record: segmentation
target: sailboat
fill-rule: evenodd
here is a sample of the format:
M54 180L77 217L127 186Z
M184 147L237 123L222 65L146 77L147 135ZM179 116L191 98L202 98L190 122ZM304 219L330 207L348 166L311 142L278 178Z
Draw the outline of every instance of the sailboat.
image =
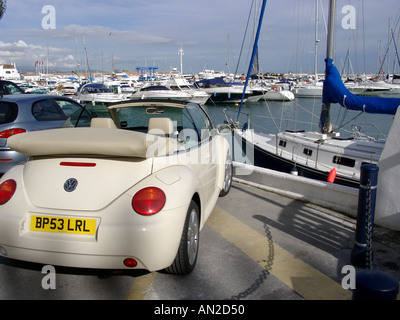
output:
M255 132L246 124L246 129L239 128L236 121L235 134L242 138L243 153L247 150L254 150L254 165L288 173L295 172L299 175L310 178L332 182L356 188L359 188L360 172L361 166L365 163L378 164L386 142L375 140L365 136L361 137L356 134L348 138L342 138L339 133L332 126L330 122L330 106L337 103L348 109L371 113L379 113L395 115L400 104L400 99L375 97L356 96L349 91L342 82L340 75L333 63L333 47L335 0L330 0L328 27L327 53L325 63L325 80L323 86L323 94L319 132L293 131L280 132L276 134L267 134ZM239 118L241 106L237 117Z

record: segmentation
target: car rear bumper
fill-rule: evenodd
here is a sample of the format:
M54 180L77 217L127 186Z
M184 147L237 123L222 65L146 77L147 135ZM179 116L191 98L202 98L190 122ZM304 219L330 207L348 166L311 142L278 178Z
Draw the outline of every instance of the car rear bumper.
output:
M80 254L56 252L29 249L10 246L0 246L0 255L12 259L43 264L58 266L83 268L100 269L128 269L123 263L126 258L134 258L138 263L135 269L147 269L145 265L135 257L129 256L98 255L92 254ZM6 255L2 254L6 252Z
M151 271L161 270L171 265L177 253L182 234L184 217L188 208L182 208L159 213L158 218L145 224L138 223L134 224L128 220L117 223L114 221L101 221L95 236L91 237L73 234L63 234L47 232L35 232L30 230L29 214L22 219L5 215L0 217L0 256L18 260L60 266L83 268L114 269L145 269ZM134 268L129 268L124 265L125 258L130 258L136 260L137 264Z

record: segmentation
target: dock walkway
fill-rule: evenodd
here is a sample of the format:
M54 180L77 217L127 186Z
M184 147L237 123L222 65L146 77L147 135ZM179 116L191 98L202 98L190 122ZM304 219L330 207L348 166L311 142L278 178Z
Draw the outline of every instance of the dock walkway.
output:
M195 270L190 276L176 278L162 273L154 273L144 276L145 286L140 287L140 279L133 285L131 298L152 299L204 299L208 300L243 299L305 300L351 300L353 291L342 288L342 280L348 274L343 267L351 264L351 250L354 244L355 226L355 219L345 214L329 209L241 183L236 182L227 196L219 199L213 212L201 234L199 259ZM373 249L374 253L373 269L387 273L400 280L400 238L398 232L375 226ZM142 290L134 290L137 285ZM356 271L363 270L356 267Z
M351 251L354 245L355 227L355 219L338 211L279 193L265 190L242 181L235 180L229 194L219 199L210 217L200 235L200 251L196 267L192 273L186 276L174 276L162 272L90 270L56 267L56 288L52 290L43 290L42 283L44 276L41 265L11 260L0 256L0 299L73 299L96 300L101 299L160 300L158 307L165 300L193 300L197 301L258 300L350 300L353 292L342 287L342 282L347 273L343 273L343 267L350 265ZM376 226L374 230L373 249L374 253L373 268L386 273L400 280L400 233Z

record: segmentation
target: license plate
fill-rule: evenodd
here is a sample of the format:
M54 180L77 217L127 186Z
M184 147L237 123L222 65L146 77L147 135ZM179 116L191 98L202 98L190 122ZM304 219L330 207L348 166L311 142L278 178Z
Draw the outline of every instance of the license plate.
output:
M77 234L90 235L95 235L96 229L96 220L94 219L77 218L67 217L56 217L36 215L32 215L31 220L30 231L42 231L47 232L66 233Z

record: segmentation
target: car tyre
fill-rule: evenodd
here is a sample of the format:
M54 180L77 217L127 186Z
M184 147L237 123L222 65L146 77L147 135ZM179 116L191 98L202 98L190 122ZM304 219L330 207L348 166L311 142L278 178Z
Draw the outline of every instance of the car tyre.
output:
M173 263L170 267L166 268L165 271L169 273L181 275L185 275L191 273L194 268L197 261L198 252L199 246L199 236L200 232L199 225L199 215L200 217L199 209L196 203L192 200L189 207L185 221L184 227L178 251Z
M226 196L229 192L232 184L233 172L233 164L230 156L228 153L225 165L225 169L223 186L220 192L219 196L222 197Z

